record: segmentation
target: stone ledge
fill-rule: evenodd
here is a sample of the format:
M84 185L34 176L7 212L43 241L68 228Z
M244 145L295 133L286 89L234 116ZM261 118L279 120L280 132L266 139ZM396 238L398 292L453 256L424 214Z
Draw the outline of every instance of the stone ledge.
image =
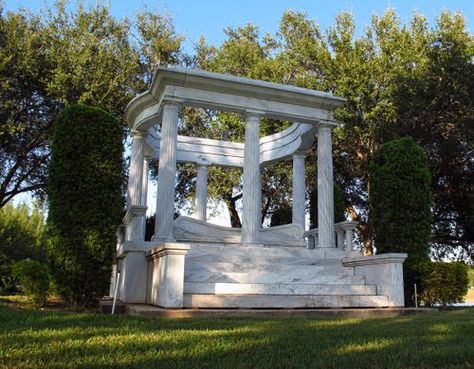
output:
M385 253L387 254L382 254L370 256L365 256L348 258L344 258L342 261L343 265L347 267L351 267L371 265L381 264L398 263L403 263L408 255L405 253Z
M126 226L132 222L135 218L145 216L147 210L147 206L134 205L133 204L127 212L123 219L123 224Z
M132 241L126 241L120 244L120 245L117 249L117 257L119 258L124 256L124 254L131 252L139 252L143 253L153 248L154 247L156 247L157 243L150 242L146 241L130 240Z
M159 258L168 255L185 255L190 249L190 245L182 243L164 243L146 251L146 257L154 259Z

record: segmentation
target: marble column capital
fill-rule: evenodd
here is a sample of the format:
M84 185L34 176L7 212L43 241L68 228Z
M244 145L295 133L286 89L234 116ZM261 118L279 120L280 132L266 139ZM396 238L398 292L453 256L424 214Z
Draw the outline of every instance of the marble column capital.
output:
M338 126L333 123L325 122L318 122L317 127L317 131L329 131L329 132L336 127Z
M131 135L134 140L143 140L148 136L148 132L146 131L132 129L131 131Z
M305 152L307 151L302 150L298 150L296 151L292 154L293 159L294 158L306 158L307 153Z
M171 100L169 101L165 101L163 104L163 109L178 111L179 112L182 106L182 102L180 101Z
M243 115L244 118L246 122L251 123L255 122L256 121L260 121L263 115L262 112L257 111L253 110L247 110Z

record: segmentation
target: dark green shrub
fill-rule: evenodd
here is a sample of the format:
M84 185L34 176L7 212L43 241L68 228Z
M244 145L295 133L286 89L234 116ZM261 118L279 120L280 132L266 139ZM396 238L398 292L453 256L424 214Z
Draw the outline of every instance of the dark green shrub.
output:
M420 300L426 305L430 306L439 304L445 307L453 303L462 302L468 290L469 279L468 274L468 267L464 263L456 262L449 263L441 262L426 262L421 264L420 270L421 272L421 278L420 282L421 288Z
M123 149L122 141L123 133L122 125L111 115L100 109L82 105L74 105L64 109L55 122L53 129L52 155L49 170L49 181L47 189L49 205L48 222L48 253L51 264L53 276L60 294L68 301L80 306L92 305L107 292L110 282L111 269L115 245L115 231L123 216L123 197L122 192L124 176Z
M42 261L46 260L44 233L44 216L40 208L34 205L31 209L25 205L14 206L10 202L0 209L0 293L7 294L16 292L15 285L11 273L13 264L26 258Z
M344 192L337 184L334 184L334 221L337 223L346 220L345 212L346 206L346 202ZM318 196L317 186L311 191L310 198L310 228L318 228L318 214L317 210Z
M270 227L271 226L272 227L281 225L290 224L292 223L292 208L283 206L281 207L276 209L273 213L271 217Z
M29 296L35 305L44 305L47 300L50 283L50 273L47 265L38 261L29 259L25 259L14 264L12 268L12 276L20 285L23 292Z
M407 304L412 302L413 286L419 279L417 264L428 259L428 253L430 245L432 216L431 211L432 199L431 201L430 175L426 155L421 147L414 142L412 138L408 137L388 142L380 147L373 157L369 167L371 181L370 204L370 216L373 225L375 246L378 253L401 252L408 253L408 258L404 265L405 299Z

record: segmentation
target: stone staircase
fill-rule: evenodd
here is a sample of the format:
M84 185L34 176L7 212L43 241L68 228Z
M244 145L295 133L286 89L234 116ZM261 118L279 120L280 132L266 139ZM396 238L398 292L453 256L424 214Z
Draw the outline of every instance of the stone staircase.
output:
M317 249L312 251L302 247L273 247L245 246L233 244L193 244L185 260L184 289L184 307L189 308L330 308L353 307L388 307L388 298L377 294L376 286L367 284L363 275L354 275L354 268L342 266L342 258L361 256L356 252Z

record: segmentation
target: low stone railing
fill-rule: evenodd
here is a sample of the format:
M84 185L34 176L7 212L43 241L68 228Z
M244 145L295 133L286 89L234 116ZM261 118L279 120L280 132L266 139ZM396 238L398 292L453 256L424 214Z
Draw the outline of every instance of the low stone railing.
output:
M353 239L355 230L359 222L353 221L342 221L344 222L334 223L335 235L336 247L338 250L351 251L353 250ZM316 227L305 232L305 236L308 241L308 248L311 249L318 248L318 230Z

